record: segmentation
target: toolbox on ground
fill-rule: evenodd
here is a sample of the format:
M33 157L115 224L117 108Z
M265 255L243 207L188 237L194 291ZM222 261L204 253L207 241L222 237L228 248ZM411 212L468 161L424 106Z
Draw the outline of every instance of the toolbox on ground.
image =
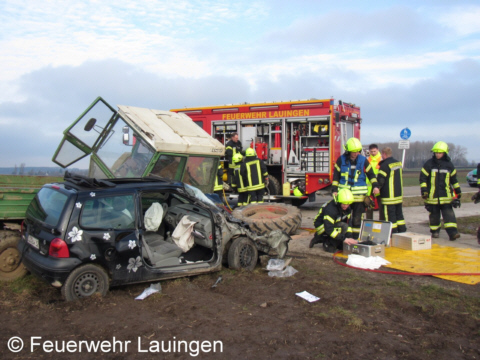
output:
M392 224L391 222L375 220L363 220L362 223L359 238L359 243L354 245L343 244L343 254L347 255L350 254L356 254L367 257L374 256L385 257L385 247L390 245L390 240L392 229Z
M392 246L407 250L420 250L431 249L432 245L431 235L426 235L417 233L409 232L403 233L392 234Z

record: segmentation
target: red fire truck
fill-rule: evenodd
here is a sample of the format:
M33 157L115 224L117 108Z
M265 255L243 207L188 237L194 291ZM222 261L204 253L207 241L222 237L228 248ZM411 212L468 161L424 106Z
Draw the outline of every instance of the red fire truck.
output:
M255 149L258 157L264 161L268 169L270 181L269 187L270 195L288 195L281 190L289 187L291 194L297 186L305 195L293 201L298 206L307 200L314 201L316 192L331 185L335 161L344 152L343 147L347 140L352 136L360 138L360 126L361 122L360 107L340 101L336 104L334 99L306 100L216 106L176 109L170 111L187 114L196 123L215 138L224 144L228 141L232 133L237 132L244 149L251 147ZM281 186L290 183L285 187Z

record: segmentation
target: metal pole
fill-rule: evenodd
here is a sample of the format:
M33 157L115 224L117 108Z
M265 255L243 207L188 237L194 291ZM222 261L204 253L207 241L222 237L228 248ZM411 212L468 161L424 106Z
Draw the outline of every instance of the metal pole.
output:
M403 149L402 162L402 168L404 168L405 157L405 153L406 149Z

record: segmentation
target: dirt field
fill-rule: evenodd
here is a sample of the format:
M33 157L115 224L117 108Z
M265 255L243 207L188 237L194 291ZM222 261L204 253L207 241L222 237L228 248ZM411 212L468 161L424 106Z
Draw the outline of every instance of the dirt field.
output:
M162 282L162 293L153 295L142 301L133 300L149 285L144 284L112 289L105 298L97 297L74 303L67 303L61 300L60 292L30 276L19 282L0 286L0 314L2 321L0 344L2 359L100 358L104 359L135 358L147 359L154 358L179 359L190 358L239 359L480 359L480 294L478 286L470 286L428 277L401 276L361 271L340 266L329 259L297 254L291 265L300 272L289 278L271 278L259 265L253 273L224 270L220 273ZM13 354L7 347L8 340L15 336L22 338L25 346L22 351ZM81 342L105 342L104 352L89 353ZM321 298L318 302L309 303L294 294L305 290ZM210 288L220 275L224 278L215 289Z

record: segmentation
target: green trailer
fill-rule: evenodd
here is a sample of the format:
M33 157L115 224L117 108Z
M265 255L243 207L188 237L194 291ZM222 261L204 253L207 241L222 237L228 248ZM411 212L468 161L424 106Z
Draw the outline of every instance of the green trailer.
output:
M63 181L63 177L43 176L34 176L0 175L0 220L2 227L0 231L0 280L6 281L13 280L24 275L27 272L21 263L21 255L17 249L17 244L20 237L21 224L25 216L26 209L37 192L44 184Z

